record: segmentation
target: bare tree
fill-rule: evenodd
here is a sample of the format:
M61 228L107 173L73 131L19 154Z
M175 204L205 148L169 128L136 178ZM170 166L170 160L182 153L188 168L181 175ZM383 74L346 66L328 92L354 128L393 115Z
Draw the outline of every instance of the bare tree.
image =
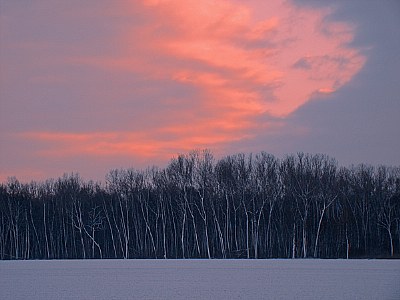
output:
M378 216L378 225L385 229L389 235L390 253L391 257L393 257L394 253L393 228L395 224L399 217L396 213L400 204L400 199L399 195L400 189L399 185L400 169L396 168L389 169L385 167L381 166L377 171L376 180L375 187L376 185L376 196L379 203L380 210Z

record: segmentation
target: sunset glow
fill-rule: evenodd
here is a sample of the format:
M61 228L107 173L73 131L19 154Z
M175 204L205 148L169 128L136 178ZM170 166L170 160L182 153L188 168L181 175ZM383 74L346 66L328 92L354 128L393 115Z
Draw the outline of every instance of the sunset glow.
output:
M331 7L302 6L295 1L275 0L268 1L268 5L261 1L132 0L103 3L93 10L59 12L60 24L87 21L87 27L62 31L58 26L35 39L21 40L14 39L10 21L4 12L2 35L13 41L1 47L9 51L14 48L21 52L41 53L40 57L21 62L14 71L7 65L2 77L3 83L16 82L19 71L24 70L24 87L36 97L24 96L32 113L32 122L1 134L3 140L10 136L16 144L34 144L28 157L55 161L83 156L94 162L103 160L118 161L118 165L146 165L166 161L172 156L192 149L207 148L222 154L231 152L233 143L248 140L256 140L260 132L279 131L287 118L311 100L326 99L351 81L366 63L366 57L361 50L352 44L357 32L356 24L331 18L335 10ZM5 162L2 174L22 176L30 168L21 166L13 168L11 164ZM112 22L113 26L97 28L98 24ZM15 104L16 109L23 111L23 104ZM44 175L53 177L55 169ZM37 10L41 12L48 8L41 6ZM2 103L7 95L3 93L1 97Z

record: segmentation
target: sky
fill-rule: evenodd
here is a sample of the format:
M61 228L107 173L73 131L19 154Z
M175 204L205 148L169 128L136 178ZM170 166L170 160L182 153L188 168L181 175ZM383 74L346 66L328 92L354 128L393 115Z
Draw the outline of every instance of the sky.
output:
M282 158L289 154L300 152L328 154L344 166L362 163L400 166L400 75L400 0L269 0L114 0L48 0L22 1L0 0L0 183L12 175L25 182L61 177L64 173L78 172L84 179L102 180L112 168L144 168L154 165L164 167L175 155L197 149L210 149L217 158L230 154L268 152Z

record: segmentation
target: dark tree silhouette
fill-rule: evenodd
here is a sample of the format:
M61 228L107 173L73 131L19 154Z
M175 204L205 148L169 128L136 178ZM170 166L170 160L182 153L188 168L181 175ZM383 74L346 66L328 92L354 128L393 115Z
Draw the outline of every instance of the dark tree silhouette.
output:
M400 257L400 167L358 165L348 168L338 167L337 162L325 155L316 155L301 153L287 156L281 160L264 152L254 155L236 154L216 160L209 150L191 152L172 159L168 166L162 169L154 167L144 170L127 169L113 170L107 174L105 183L84 182L77 174L65 175L59 179L41 182L21 183L15 177L0 185L0 259L78 259L101 258L299 258L313 257L320 258Z

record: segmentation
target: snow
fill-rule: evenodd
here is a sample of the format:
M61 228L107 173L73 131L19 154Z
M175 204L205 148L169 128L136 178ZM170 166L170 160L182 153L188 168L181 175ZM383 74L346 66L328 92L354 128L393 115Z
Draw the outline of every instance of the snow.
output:
M0 261L0 299L163 299L339 299L400 299L400 260L285 260L272 260L98 260Z

